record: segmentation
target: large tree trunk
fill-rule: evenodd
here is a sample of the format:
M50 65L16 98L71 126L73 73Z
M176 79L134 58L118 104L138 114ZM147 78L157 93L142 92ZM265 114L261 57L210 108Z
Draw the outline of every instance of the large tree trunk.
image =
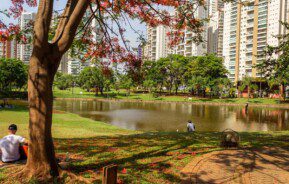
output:
M29 120L29 135L30 139L29 148L29 152L26 170L27 170L30 177L35 176L39 179L46 180L55 177L59 175L58 169L55 157L54 147L53 143L51 130L52 124L53 96L52 87L54 76L58 67L61 57L54 57L50 57L46 55L40 56L33 53L30 63L29 71L28 88L29 110L30 119ZM52 63L51 58L54 60Z
M34 26L34 31L33 52L30 60L28 82L29 115L29 135L30 139L28 160L25 169L20 173L28 177L32 177L38 180L43 180L45 181L58 176L59 172L57 167L51 130L52 124L52 117L53 99L52 86L55 74L59 65L62 56L70 47L76 34L77 28L80 23L85 12L90 2L91 1L83 0L72 1L68 0L57 27L54 37L50 43L49 40L49 32L53 9L53 4L54 0L39 0L38 10Z

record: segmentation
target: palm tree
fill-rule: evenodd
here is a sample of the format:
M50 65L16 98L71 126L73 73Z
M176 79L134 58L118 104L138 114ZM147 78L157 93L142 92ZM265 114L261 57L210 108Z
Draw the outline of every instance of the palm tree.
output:
M248 99L250 98L251 94L251 93L252 88L253 90L257 90L258 88L258 86L257 85L252 83L253 82L253 78L251 77L246 76L246 77L243 78L242 83L242 84L239 88L239 90L243 91L247 86L248 94Z

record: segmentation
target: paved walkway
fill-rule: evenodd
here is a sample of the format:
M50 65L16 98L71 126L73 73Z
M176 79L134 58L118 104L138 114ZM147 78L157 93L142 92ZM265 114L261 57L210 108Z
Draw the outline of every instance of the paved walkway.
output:
M289 150L285 150L280 148L263 148L267 151L242 150L244 149L218 151L207 154L196 158L183 169L182 173L186 178L183 183L228 183L233 184L237 183L254 184L289 184Z

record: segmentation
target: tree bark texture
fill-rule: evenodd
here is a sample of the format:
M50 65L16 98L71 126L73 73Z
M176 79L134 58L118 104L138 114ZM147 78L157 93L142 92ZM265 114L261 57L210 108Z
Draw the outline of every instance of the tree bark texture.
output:
M52 91L53 79L60 61L60 58L55 58L54 62L57 64L51 66L51 61L47 55L40 57L36 54L33 54L30 63L29 71L28 88L29 110L29 135L30 139L29 152L27 167L30 175L39 178L55 177L59 175L56 162L54 149L51 131L52 123L53 94Z
M30 137L28 160L25 169L20 173L30 178L32 177L38 180L47 180L59 176L59 173L56 161L51 129L52 125L53 94L52 89L54 77L58 68L62 56L70 47L75 36L77 28L90 2L86 0L67 0L67 5L62 15L54 38L50 44L48 38L52 14L54 0L40 0L39 2L37 15L34 25L34 33L33 50L29 65L28 88L29 112L29 139Z

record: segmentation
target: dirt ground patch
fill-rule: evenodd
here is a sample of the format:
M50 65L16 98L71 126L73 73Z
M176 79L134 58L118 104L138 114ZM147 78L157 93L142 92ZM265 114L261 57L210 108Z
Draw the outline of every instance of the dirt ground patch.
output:
M266 184L289 183L289 151L281 148L270 148L266 147L261 150L254 150L242 149L218 151L203 155L195 159L191 162L182 170L182 174L186 177L185 181L182 183L243 183Z

